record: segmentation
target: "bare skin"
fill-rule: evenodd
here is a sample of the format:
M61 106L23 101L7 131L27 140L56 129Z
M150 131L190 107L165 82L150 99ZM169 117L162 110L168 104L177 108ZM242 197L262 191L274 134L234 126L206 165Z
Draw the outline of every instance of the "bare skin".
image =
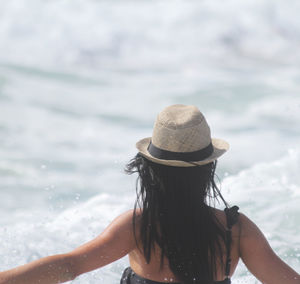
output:
M62 283L73 279L82 274L104 266L128 254L129 254L130 263L133 270L142 277L162 282L177 281L167 264L160 270L158 269L159 265L159 249L153 255L148 265L136 244L132 229L132 217L133 211L130 210L117 217L97 238L79 247L68 253L46 257L22 266L6 271L0 273L0 284L9 284ZM230 274L233 274L240 257L248 268L258 280L265 284L300 284L300 275L287 265L273 252L266 239L256 225L250 220L245 215L241 214L238 223L232 229L233 240L231 254L232 261ZM220 221L224 224L226 224L224 211L217 210L216 214ZM225 278L224 271L218 266L218 271L217 280L222 280Z

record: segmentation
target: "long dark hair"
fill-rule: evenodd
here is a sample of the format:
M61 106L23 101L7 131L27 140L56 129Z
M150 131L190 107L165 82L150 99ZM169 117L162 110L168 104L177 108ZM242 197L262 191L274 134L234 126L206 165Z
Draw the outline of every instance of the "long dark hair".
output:
M169 266L173 273L183 284L200 283L211 284L216 276L217 270L217 263L224 267L223 259L225 238L225 229L216 217L213 208L209 205L219 197L227 204L220 193L214 180L217 161L202 166L182 167L168 166L152 162L138 153L126 166L125 172L129 174L138 173L136 188L137 192L137 199L134 206L133 223L134 231L136 237L136 228L137 208L141 208L140 232L139 232L143 253L147 262L150 263L151 253L157 243L161 249L161 268L165 257L169 260Z

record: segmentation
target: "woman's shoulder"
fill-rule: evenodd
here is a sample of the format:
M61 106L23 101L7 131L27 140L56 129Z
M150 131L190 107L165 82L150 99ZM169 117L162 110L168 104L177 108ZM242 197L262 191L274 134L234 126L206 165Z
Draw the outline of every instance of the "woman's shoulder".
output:
M219 222L226 228L228 229L228 218L231 218L232 226L231 231L232 229L233 236L238 236L241 241L241 245L248 247L251 242L256 243L257 241L261 241L265 242L265 238L263 234L257 225L245 214L237 210L237 207L231 207L224 210L216 209L218 208L213 208L214 213Z
M142 213L141 209L130 209L126 211L125 211L117 216L111 223L108 228L111 226L116 227L120 227L123 229L127 229L128 231L132 231L133 227L133 220L135 221L135 225L138 226L141 218Z
M244 215L238 211L240 209L236 206L231 206L233 207L226 208L223 210L215 208L212 208L213 211L219 222L227 228L235 225L240 223L240 215Z

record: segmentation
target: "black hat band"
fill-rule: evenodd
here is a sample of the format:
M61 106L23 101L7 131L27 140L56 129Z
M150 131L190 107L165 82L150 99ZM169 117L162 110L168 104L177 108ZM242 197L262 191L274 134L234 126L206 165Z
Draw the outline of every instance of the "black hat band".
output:
M203 160L209 157L213 152L213 147L211 142L207 147L206 147L197 151L189 152L175 152L161 149L155 146L150 142L149 146L148 147L148 152L154 157L159 159L168 160L176 160L190 162L194 162Z

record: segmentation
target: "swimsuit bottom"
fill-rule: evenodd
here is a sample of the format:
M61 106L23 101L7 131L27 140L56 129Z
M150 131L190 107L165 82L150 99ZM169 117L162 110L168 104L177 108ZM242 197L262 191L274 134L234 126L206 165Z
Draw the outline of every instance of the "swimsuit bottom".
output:
M132 267L129 267L124 270L120 283L121 284L179 284L181 283L169 282L160 282L147 279L140 276L135 273L131 268ZM231 282L230 278L227 278L222 281L214 281L215 284L230 284Z

